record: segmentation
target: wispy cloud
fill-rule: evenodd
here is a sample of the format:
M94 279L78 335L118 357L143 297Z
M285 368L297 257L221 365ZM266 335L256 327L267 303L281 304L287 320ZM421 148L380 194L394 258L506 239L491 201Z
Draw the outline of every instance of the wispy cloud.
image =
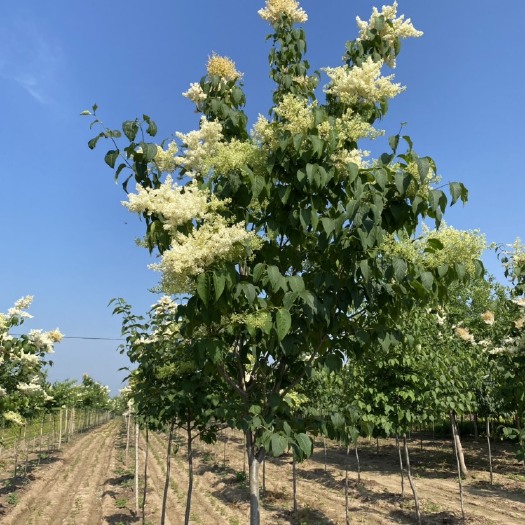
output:
M35 22L27 18L22 19L0 20L0 77L6 81L15 82L37 101L42 104L49 104L56 100L56 95L63 69L64 55L60 45L50 37L45 35Z

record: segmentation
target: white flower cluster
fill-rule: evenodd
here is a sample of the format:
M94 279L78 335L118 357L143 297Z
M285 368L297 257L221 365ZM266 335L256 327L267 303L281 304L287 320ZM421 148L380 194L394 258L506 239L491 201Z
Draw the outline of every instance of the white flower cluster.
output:
M196 82L195 83L191 83L189 89L182 95L187 98L198 106L206 100L207 96L204 92L200 84Z
M39 350L44 351L48 353L52 353L55 342L60 342L63 336L58 329L56 329L48 332L44 332L41 330L31 330L28 335L29 339L35 346Z
M154 160L157 166L161 172L172 173L175 171L179 164L175 161L175 156L178 151L177 145L173 140L168 146L168 150L164 150L161 146L157 145L157 152Z
M19 414L13 411L7 411L2 414L4 420L8 421L17 425L22 426L26 423L23 417Z
M295 0L266 0L265 4L265 8L259 10L258 13L262 19L273 25L279 21L282 15L286 16L296 23L305 23L308 19L307 13L303 9L299 7L299 2Z
M210 266L217 261L234 261L246 255L247 249L257 249L262 241L253 233L247 231L244 224L240 223L231 225L221 215L216 215L212 220L208 220L199 228L194 230L188 235L177 233L172 237L172 244L169 250L164 253L160 263L150 265L150 268L163 273L162 287L165 292L174 294L187 292L192 289L192 280Z
M175 162L179 165L183 166L188 171L187 175L190 176L197 174L204 174L207 159L215 154L218 144L223 138L221 124L213 121L211 122L202 116L200 123L200 129L192 131L186 134L177 131L176 135L182 142L185 148L184 155L175 157Z
M32 316L25 311L31 305L33 300L33 296L28 295L16 301L14 306L8 310L7 316L13 318L17 317L18 318L32 318Z
M211 217L216 211L224 207L225 202L221 202L207 190L200 190L196 181L184 186L177 185L169 175L164 182L158 189L147 188L137 185L137 193L128 195L129 202L121 202L129 211L140 214L144 213L161 215L164 222L164 228L168 231L175 231L180 225L185 225L194 220L200 220Z
M22 382L17 385L17 390L24 393L29 395L37 393L44 392L37 376L34 376L29 383L26 382Z
M368 22L362 20L358 17L355 18L360 32L357 40L368 40L368 31L374 29L379 32L380 37L392 47L396 39L415 37L416 38L422 36L423 32L416 30L412 24L410 19L405 20L403 15L397 18L397 0L391 6L383 5L381 13L374 6L372 14ZM386 63L393 68L395 68L396 62L393 52L390 56L385 58Z
M366 61L360 67L356 66L351 67L345 66L324 69L331 81L325 88L325 92L340 99L341 102L348 105L352 105L362 101L374 104L377 102L393 98L406 89L398 83L391 83L395 75L381 76L382 62L374 62L370 56Z

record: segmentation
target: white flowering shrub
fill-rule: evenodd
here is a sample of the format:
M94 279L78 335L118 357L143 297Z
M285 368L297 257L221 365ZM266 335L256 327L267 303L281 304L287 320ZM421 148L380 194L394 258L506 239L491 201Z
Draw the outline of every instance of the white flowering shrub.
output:
M48 361L48 355L53 353L54 344L59 343L63 336L58 329L46 332L39 330L32 330L27 334L16 336L10 334L10 330L21 325L27 319L32 317L27 311L33 299L30 295L18 300L15 304L6 314L0 312L0 417L15 424L23 424L25 417L30 415L37 407L41 407L52 399L45 386L45 379L43 368Z

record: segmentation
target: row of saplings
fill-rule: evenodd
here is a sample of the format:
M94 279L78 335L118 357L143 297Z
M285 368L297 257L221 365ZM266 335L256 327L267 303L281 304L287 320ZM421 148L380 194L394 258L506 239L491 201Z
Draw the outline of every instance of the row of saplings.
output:
M157 431L166 435L166 470L161 512L161 525L165 523L171 471L171 457L178 452L182 443L187 447L186 457L188 464L188 482L185 515L185 524L189 524L194 474L195 440L202 437L204 444L214 442L227 427L219 425L211 425L205 435L199 431L195 432L191 424L172 422L167 429ZM135 513L142 516L142 523L146 522L148 463L150 440L149 428L134 415L131 410L124 414L126 430L126 442L125 463L129 463L130 442L134 441L135 455L135 474L134 479ZM324 450L324 472L327 473L327 440L335 440L345 446L346 458L344 464L345 478L344 487L346 524L350 524L349 505L349 488L350 452L354 452L357 475L357 483L361 484L361 467L358 442L361 433L354 427L347 427L343 433L341 422L335 417L331 417L331 425L323 425L332 431L322 436L322 446ZM422 518L420 504L410 465L409 442L413 436L410 431L400 436L394 436L399 465L401 498L405 499L405 477L407 478L413 495L416 517L420 525ZM448 419L449 433L457 467L457 476L462 519L465 517L462 480L469 476L466 465L455 413L451 412ZM491 439L503 439L505 426L498 424L494 433L490 418L485 418L484 426L487 450L487 466L490 476L490 485L493 485L493 468L491 446ZM292 450L292 488L294 517L298 513L297 490L297 473L296 464L302 459ZM143 473L142 495L140 494L139 483L139 442L142 425L144 427L145 445L146 452ZM419 428L421 450L423 446L423 436L432 431L432 440L436 438L437 427L433 424L431 429ZM262 494L266 493L266 457L262 464ZM226 469L228 437L223 434L224 445L222 463ZM472 427L475 441L479 439L478 420L475 414ZM244 453L243 470L238 473L238 478L246 480L246 453ZM447 423L443 422L439 427L439 431L446 433ZM379 454L379 436L375 435L377 454Z

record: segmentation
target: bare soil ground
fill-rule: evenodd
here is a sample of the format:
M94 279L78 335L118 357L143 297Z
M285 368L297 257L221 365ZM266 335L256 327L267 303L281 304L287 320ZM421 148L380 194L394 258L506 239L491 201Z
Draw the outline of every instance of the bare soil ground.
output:
M37 467L30 464L27 475L13 480L6 471L2 473L3 486L0 490L0 523L7 525L126 525L141 522L141 513L135 514L133 485L134 449L130 449L127 465L125 451L126 433L121 421L113 421L79 437L60 451L52 453ZM361 483L357 482L356 460L354 450L347 459L344 448L329 442L325 459L322 443L318 443L312 458L297 467L297 483L298 513L293 512L291 456L266 460L265 489L262 500L262 524L329 525L345 523L345 462L349 460L350 523L372 525L416 523L410 488L405 478L405 497L402 499L397 451L393 440L380 440L378 451L375 442L364 440L360 443ZM424 524L521 525L525 524L525 467L515 461L510 445L498 443L493 445L494 463L494 484L490 486L485 443L464 442L464 449L471 477L463 482L466 522L461 519L455 459L450 441L426 439L421 449L419 439L410 442L412 468L421 503ZM244 474L245 465L242 438L239 433L226 431L215 445L196 444L194 492L190 520L192 524L214 524L241 525L248 522L248 489ZM166 436L150 432L145 524L159 525L165 477ZM184 440L177 437L171 461L171 479L168 496L166 525L181 525L184 521L187 475ZM143 478L145 441L142 433L139 447L140 471ZM141 481L140 496L142 500L143 485Z

